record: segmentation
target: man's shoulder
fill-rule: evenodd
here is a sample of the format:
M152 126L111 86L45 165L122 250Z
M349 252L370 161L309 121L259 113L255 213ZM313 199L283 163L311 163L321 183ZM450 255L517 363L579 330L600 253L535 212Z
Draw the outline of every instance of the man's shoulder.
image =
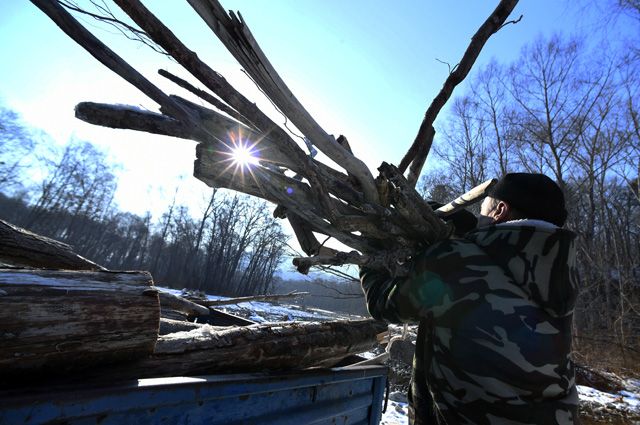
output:
M465 238L452 238L440 241L431 245L422 251L421 256L423 257L436 258L447 256L458 256L463 257L476 256L483 253L481 247L473 241Z
M490 260L482 249L478 245L471 241L463 238L452 238L434 243L417 255L414 261L414 272L420 273L424 271L427 271L442 275L448 274L451 272L462 273L464 269L479 264L487 264Z

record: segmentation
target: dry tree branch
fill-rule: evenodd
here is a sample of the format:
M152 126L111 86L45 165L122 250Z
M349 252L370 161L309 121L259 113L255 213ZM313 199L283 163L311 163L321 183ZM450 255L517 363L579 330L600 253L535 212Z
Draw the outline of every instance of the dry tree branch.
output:
M118 30L124 36L131 40L140 42L160 54L168 56L167 52L150 40L144 32L115 17L115 16L103 1L101 6L97 1L93 0L90 1L92 5L102 13L102 14L93 13L80 7L75 1L71 1L57 0L60 4L69 10L88 16L100 22L104 22Z
M335 161L346 173L324 164L305 152L292 137L190 50L154 15L138 0L114 0L149 39L163 49L209 91L201 90L176 75L160 70L160 74L216 108L210 109L177 96L169 96L157 88L85 29L57 1L31 0L73 39L101 62L159 104L161 114L132 107L108 105L85 102L76 105L76 117L101 126L142 131L197 141L194 176L212 187L222 187L259 197L276 204L275 216L288 219L307 257L293 260L300 271L307 272L311 266L353 264L388 270L394 275L407 273L405 261L423 247L448 237L452 229L444 223L413 188L426 157L425 144L418 144L422 153L409 161L412 166L408 180L403 175L403 170L383 162L379 169L379 176L374 180L365 165L354 156L345 137L341 136L336 140L321 128L293 95L269 62L239 15L227 14L215 0L188 0L198 13L247 71L250 77L276 108L304 134L311 151L314 145ZM468 72L484 42L504 21L516 2L503 0L487 22L492 23L477 33L459 66L454 67L441 93L427 113L427 135L433 140L433 120L455 86ZM235 146L250 143L258 158L255 164L244 166L234 163L232 152ZM336 240L358 251L340 252L325 246L317 239L316 233Z
M165 70L161 69L158 71L159 75L163 76L177 85L187 90L210 104L216 108L249 127L254 129L257 127L251 121L235 110L209 93L203 90L197 88L183 79Z
M187 0L191 5L248 73L283 114L289 118L297 128L311 140L326 155L356 177L361 185L365 198L371 202L376 202L378 197L371 174L366 165L338 143L322 129L296 98L275 70L261 49L248 28L244 23L241 16L237 17L233 13L227 14L217 1L205 0Z
M398 168L404 173L411 163L415 163L411 170L410 183L414 186L431 147L435 133L433 124L437 116L452 94L455 87L465 79L488 39L501 28L519 0L501 0L499 4L474 35L461 60L447 78L442 88L427 110L416 137L413 143L403 158Z
M37 0L31 1L45 13L69 36L103 64L140 90L159 104L170 115L176 118L180 118L195 125L195 123L184 110L121 58L77 22L57 1Z

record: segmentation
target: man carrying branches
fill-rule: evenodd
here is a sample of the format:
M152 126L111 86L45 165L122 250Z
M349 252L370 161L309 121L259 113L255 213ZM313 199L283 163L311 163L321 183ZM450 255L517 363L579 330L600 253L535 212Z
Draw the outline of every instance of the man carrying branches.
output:
M574 232L562 229L567 215L562 192L555 182L541 174L511 173L504 176L491 190L482 205L478 228L460 237L434 243L410 260L410 273L405 277L391 277L387 273L361 268L361 279L370 313L376 318L398 323L419 322L410 397L410 421L414 424L504 424L571 424L576 421L577 397L573 367L570 359L572 314L577 291L577 272L575 266Z

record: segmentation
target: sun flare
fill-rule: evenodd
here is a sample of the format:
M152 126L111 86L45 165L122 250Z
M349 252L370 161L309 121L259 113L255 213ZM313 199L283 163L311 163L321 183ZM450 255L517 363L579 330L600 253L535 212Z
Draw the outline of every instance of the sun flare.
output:
M235 165L237 165L243 168L247 168L253 165L259 165L259 159L256 152L250 148L252 147L245 145L241 144L231 149L231 157Z

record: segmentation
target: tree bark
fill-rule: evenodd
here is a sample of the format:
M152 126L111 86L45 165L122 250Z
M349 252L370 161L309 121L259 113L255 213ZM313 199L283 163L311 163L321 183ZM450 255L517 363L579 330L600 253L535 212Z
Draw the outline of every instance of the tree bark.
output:
M159 335L165 335L178 332L190 331L196 329L198 329L206 325L199 323L195 323L183 320L177 320L161 317L160 320Z
M148 272L133 272L34 270L0 269L0 376L5 377L27 372L62 373L89 368L98 365L138 359L152 354L157 339L159 323L159 297Z
M23 267L30 267L73 270L105 270L103 267L73 252L72 247L58 241L38 235L4 221L0 219L0 262L9 265Z
M83 374L81 378L74 376L60 377L54 380L57 384L82 381L99 382L169 376L188 376L219 373L245 373L272 370L298 370L310 367L331 367L345 357L370 350L378 344L377 335L387 331L387 324L373 320L294 323L276 323L221 329L206 325L190 331L159 336L154 354L147 358L106 368L96 368Z

